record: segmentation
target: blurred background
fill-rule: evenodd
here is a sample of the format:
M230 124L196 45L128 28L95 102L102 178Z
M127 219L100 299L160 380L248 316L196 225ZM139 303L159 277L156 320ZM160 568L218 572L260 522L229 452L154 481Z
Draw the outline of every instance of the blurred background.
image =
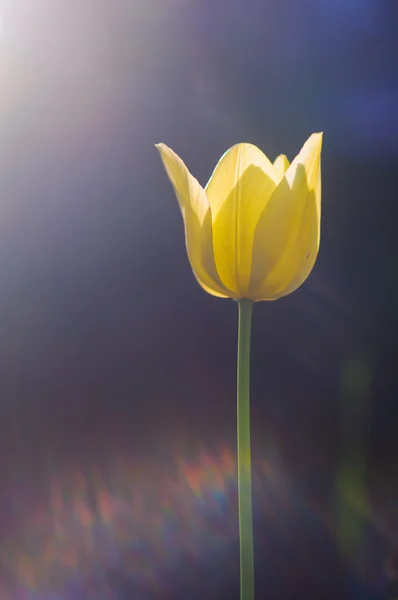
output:
M235 387L237 304L207 296L196 283L186 257L181 216L154 144L163 141L181 155L194 175L205 185L219 157L234 143L245 141L258 145L271 159L283 151L292 159L312 132L324 131L322 236L319 258L309 280L292 297L255 306L252 351L252 415L256 582L257 598L387 598L398 547L398 389L396 372L398 271L397 267L398 55L398 14L396 0L9 0L0 0L0 600L146 600L239 598L239 564L235 467L236 447Z

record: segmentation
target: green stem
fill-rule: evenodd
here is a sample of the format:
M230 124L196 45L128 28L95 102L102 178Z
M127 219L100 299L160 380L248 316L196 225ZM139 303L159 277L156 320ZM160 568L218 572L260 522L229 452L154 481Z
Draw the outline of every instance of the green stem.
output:
M250 344L252 308L253 304L251 300L243 299L239 301L238 357L237 362L237 438L238 460L238 499L239 521L240 555L240 600L254 600L254 564L253 541L252 496L251 473L250 424Z

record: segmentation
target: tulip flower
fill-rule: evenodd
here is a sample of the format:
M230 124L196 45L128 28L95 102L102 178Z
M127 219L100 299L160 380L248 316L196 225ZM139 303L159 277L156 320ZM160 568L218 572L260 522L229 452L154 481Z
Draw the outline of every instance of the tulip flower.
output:
M236 299L247 298L255 302L280 298L294 291L305 281L312 269L318 253L320 234L320 205L321 187L320 160L322 134L312 134L290 166L287 157L281 154L273 163L256 147L250 144L236 144L222 156L205 189L193 177L181 159L169 148L163 144L157 145L166 170L174 189L183 215L187 250L192 269L200 285L212 295Z
M222 156L205 188L201 186L176 153L164 144L157 145L166 171L175 191L184 221L187 253L195 277L204 290L215 296L235 299L239 305L237 380L238 495L239 511L241 600L253 600L254 592L250 428L250 348L251 320L253 303L281 298L293 292L306 280L316 261L320 240L321 191L321 172L320 159L322 143L322 132L311 135L291 164L285 155L279 155L273 163L254 145L246 143L236 144Z

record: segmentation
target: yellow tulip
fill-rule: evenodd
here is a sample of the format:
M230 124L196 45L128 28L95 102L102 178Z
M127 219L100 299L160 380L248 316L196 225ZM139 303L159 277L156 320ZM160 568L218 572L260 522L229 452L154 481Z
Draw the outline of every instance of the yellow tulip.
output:
M273 163L254 145L246 143L236 144L222 156L205 188L201 186L175 152L163 144L157 144L166 171L175 191L184 221L187 252L192 269L200 285L211 295L239 300L245 298L255 302L280 298L294 291L306 280L314 265L319 250L321 202L321 172L320 159L323 133L314 133L307 141L291 165L285 155L279 155Z

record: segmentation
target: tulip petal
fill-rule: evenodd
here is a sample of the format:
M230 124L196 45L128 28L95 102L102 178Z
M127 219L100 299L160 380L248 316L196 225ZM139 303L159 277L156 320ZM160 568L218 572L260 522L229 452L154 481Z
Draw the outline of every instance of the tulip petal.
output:
M267 202L279 181L273 165L261 151L253 145L244 143L236 145L229 149L220 160L205 189L212 212L214 253L217 270L224 285L228 288L234 290L238 297L247 297L252 255L253 236L258 220Z
M175 152L164 144L156 144L166 171L175 191L181 210L185 226L185 237L188 257L195 276L202 287L209 293L215 296L224 297L232 296L222 283L218 275L214 259L213 246L212 221L210 206L203 188L191 174L184 163Z
M305 169L307 182L309 191L314 190L318 209L320 214L321 190L321 163L320 159L321 155L323 136L323 132L312 134L303 146L299 153L286 171L286 178L292 188L298 166L299 165L303 165Z
M318 253L319 243L319 217L314 190L309 191L303 164L297 168L292 190L284 178L272 196L264 212L261 216L256 230L253 249L253 263L250 284L250 297L257 302L261 300L274 300L291 293L303 283L310 273L314 265Z
M255 301L276 299L291 293L303 283L313 268L319 248L320 230L320 213L318 207L318 199L314 189L309 189L305 167L299 164L296 169L292 188L285 177L272 196L260 218L255 234L249 296Z
M279 181L282 179L290 164L290 163L286 155L280 154L275 160L273 164L276 173Z

